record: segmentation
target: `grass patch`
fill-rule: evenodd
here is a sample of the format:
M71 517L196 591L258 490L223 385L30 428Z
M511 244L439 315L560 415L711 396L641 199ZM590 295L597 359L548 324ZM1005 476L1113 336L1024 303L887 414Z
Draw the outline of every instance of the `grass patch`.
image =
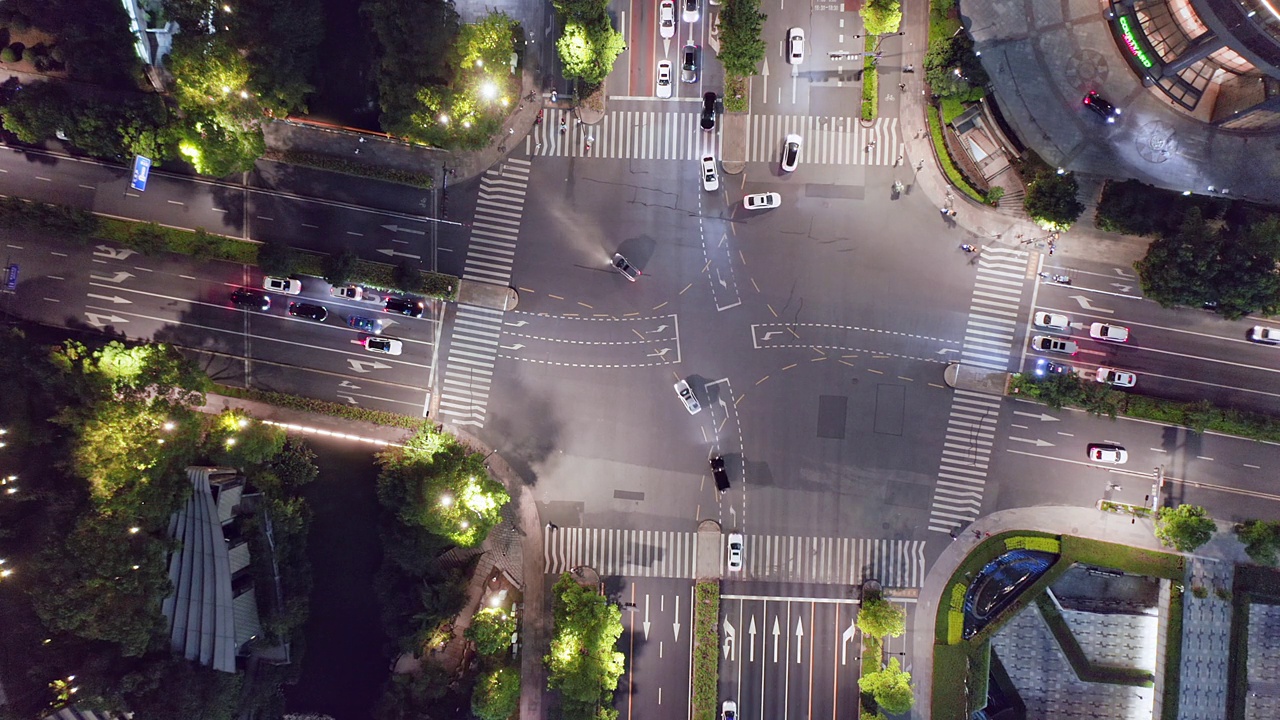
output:
M745 112L748 108L748 97L749 85L748 78L740 76L726 74L725 83L724 104L726 112Z
M345 419L363 421L385 426L402 428L413 431L417 431L429 423L425 418L363 408L345 404L256 389L239 388L215 383L212 392L230 397L260 402L278 407L326 415Z
M1169 614L1166 630L1164 683L1161 720L1177 720L1180 694L1181 651L1183 619L1183 588L1181 582L1171 582Z
M1047 592L1043 592L1035 600L1043 618L1076 674L1082 681L1146 687L1152 687L1154 683L1150 673L1140 670L1091 663L1081 646L1062 615L1057 605Z
M953 96L941 97L940 101L943 124L949 124L965 111L965 101L960 98Z
M695 597L693 665L693 720L714 720L717 714L718 686L718 662L720 655L719 636L719 624L720 588L718 582L699 582L695 587Z
M430 174L369 165L354 161L346 157L298 150L289 150L279 151L269 150L261 156L267 160L356 176L369 178L426 189L434 188L434 179Z
M875 45L875 36L868 35L864 40L864 62L862 91L861 120L869 122L874 120L878 113L878 78L877 61L873 53Z
M952 185L971 198L981 203L986 203L986 199L983 193L971 186L967 180L956 166L950 156L943 134L943 128L936 111L927 112L931 138L935 149L935 154L938 158L948 179Z
M1062 536L1063 559L1115 569L1141 575L1164 578L1181 582L1185 575L1185 559L1180 555L1132 547L1072 536Z
M986 703L990 662L990 644L985 642L978 644L945 645L939 644L934 645L933 668L933 686L931 690L931 720L967 720Z

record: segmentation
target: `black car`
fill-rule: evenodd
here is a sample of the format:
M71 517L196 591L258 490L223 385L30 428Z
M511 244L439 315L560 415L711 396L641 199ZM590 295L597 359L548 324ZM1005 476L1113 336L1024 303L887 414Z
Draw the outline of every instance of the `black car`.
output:
M231 300L236 306L245 309L259 310L264 312L270 309L271 304L271 300L269 295L263 292L246 288L240 288L232 292Z
M292 316L305 318L320 322L322 322L326 319L328 314L327 309L322 306L308 303L291 302L289 306L288 313Z
M713 92L707 92L704 95L700 121L700 127L704 130L709 131L714 130L716 123L716 113L717 95Z
M710 464L717 489L722 493L727 491L730 487L727 471L725 469L725 463L723 457L716 456L710 459Z
M1117 118L1121 114L1121 110L1105 99L1100 96L1096 91L1090 91L1083 99L1083 104L1103 118L1108 123L1115 123Z
M1070 366L1050 361L1044 358L1039 358L1035 370L1035 374L1040 377L1044 377L1053 374L1065 374L1071 371Z
M421 318L424 312L424 302L409 298L387 297L385 302L384 311L403 315L416 318Z

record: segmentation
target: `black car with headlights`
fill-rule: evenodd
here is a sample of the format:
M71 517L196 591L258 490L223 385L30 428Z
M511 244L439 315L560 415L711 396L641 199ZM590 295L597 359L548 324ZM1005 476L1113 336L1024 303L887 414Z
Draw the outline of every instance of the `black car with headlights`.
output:
M289 306L288 313L292 316L304 318L319 322L323 322L327 318L328 312L323 306L307 303L291 302Z
M231 293L231 301L239 308L252 310L265 311L269 310L271 305L271 300L269 295L263 292L246 288L239 288Z
M423 301L417 300L411 298L387 297L385 302L384 311L403 315L416 318L422 317L425 305Z

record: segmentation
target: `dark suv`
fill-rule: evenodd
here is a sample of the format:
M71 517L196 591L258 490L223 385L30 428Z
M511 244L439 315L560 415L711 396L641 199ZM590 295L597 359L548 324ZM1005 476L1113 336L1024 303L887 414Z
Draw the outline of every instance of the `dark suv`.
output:
M704 94L700 122L701 129L708 131L714 130L716 123L716 115L717 95L713 92L708 92Z
M416 318L422 317L424 310L424 302L409 298L387 297L385 302L384 311L403 315Z
M1100 116L1108 123L1115 124L1117 117L1121 114L1121 110L1105 99L1100 96L1096 91L1090 91L1083 99L1083 104Z
M232 292L231 300L236 306L245 309L259 310L264 312L270 309L271 301L269 295L263 292L246 288L240 288Z
M710 459L710 464L717 489L721 493L725 492L730 488L730 484L727 472L725 468L725 463L723 458L718 455Z
M300 317L313 320L318 322L322 322L326 319L328 314L327 309L322 306L308 303L290 302L288 312L291 316Z

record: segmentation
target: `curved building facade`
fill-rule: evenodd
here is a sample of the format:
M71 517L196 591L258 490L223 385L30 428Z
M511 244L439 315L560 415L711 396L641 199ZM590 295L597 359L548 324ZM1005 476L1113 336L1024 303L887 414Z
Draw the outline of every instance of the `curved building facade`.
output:
M1158 87L1176 107L1225 129L1244 131L1280 131L1280 0L1119 0L1111 3L1110 28L1130 65L1148 85Z

